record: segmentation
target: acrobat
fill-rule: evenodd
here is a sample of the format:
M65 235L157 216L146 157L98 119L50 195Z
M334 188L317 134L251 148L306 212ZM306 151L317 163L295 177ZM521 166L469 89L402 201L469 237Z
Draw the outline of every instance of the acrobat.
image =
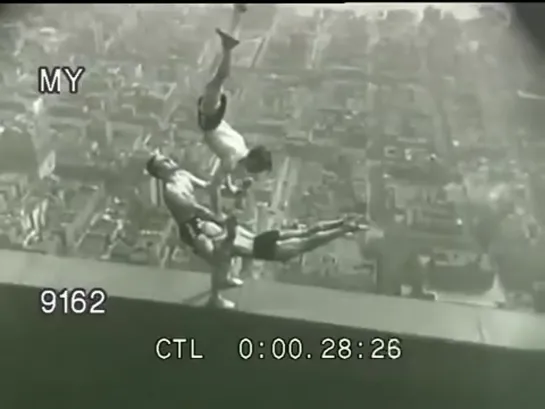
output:
M208 189L208 183L182 168L169 157L156 153L147 162L146 169L150 176L162 181L164 202L178 226L180 240L192 249L196 255L207 261L213 269L212 275L210 305L225 308L233 308L235 304L220 295L222 289L243 285L241 280L230 276L231 262L234 257L241 257L246 259L279 262L284 262L325 245L336 239L351 233L368 230L368 226L351 217L346 217L335 220L319 222L308 228L271 230L258 234L238 224L235 218L220 216L198 202L195 195L196 189Z
M224 185L232 196L239 196L245 192L249 186L250 175L271 171L273 166L271 152L265 147L260 145L249 148L244 137L229 125L224 118L228 102L228 98L224 90L224 84L231 72L232 51L239 43L238 36L242 16L247 10L247 6L243 4L234 4L230 28L228 32L219 29L215 29L221 41L221 56L219 64L212 78L206 85L202 95L198 101L198 124L204 136L204 141L219 160L212 172L210 188L211 208L216 213L221 212L221 196L222 188ZM237 187L231 178L234 173L246 179L244 187Z

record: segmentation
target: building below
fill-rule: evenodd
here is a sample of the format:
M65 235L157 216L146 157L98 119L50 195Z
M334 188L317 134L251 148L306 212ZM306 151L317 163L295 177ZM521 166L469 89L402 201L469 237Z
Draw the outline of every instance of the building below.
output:
M258 281L250 285L232 291L239 301L238 306L239 311L270 316L386 332L391 335L420 337L518 349L543 350L545 343L545 317L536 315L443 303L437 304L422 301L366 294L349 294L345 292L263 281ZM103 288L110 298L120 297L178 304L182 303L200 305L205 301L209 283L208 277L200 273L168 269L159 270L153 267L121 264L0 250L3 267L0 273L0 285L21 285L42 288L75 288L91 281L95 287Z

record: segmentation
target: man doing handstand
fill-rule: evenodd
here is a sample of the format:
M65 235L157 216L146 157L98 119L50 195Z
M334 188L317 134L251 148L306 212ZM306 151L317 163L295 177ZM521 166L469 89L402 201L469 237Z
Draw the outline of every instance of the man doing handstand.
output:
M242 194L248 185L243 188L239 188L234 184L231 176L235 174L245 179L249 174L256 174L272 170L272 156L270 151L263 146L248 147L243 136L229 125L224 118L226 112L228 99L224 89L224 83L230 75L231 67L232 51L240 43L237 39L242 16L246 11L246 4L234 4L230 28L228 32L219 29L215 29L221 41L221 56L219 64L212 78L205 87L202 95L198 101L198 124L203 133L205 143L219 159L212 173L210 188L212 210L218 214L221 210L221 187L225 185L232 196Z

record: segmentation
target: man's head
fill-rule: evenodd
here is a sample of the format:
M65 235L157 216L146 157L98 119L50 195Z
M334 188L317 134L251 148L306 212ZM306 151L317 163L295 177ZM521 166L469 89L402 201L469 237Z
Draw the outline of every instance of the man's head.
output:
M244 166L246 170L250 173L258 173L267 172L271 171L273 166L272 159L272 154L268 149L263 146L257 146L252 148L244 159Z
M160 179L165 179L169 177L173 172L179 168L178 164L172 159L162 154L158 153L154 153L151 157L146 164L146 170L149 175L155 178Z

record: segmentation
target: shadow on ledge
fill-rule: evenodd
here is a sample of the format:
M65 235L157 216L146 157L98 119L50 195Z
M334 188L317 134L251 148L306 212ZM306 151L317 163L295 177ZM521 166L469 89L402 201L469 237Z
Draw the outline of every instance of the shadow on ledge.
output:
M168 272L155 270L153 276L141 277L138 268L95 262L31 255L22 260L22 253L0 252L2 263L0 291L0 384L2 408L17 409L42 407L69 408L203 408L227 406L269 408L319 407L342 408L369 406L383 408L418 407L423 408L452 407L486 408L539 407L543 394L542 382L545 365L545 343L497 346L508 341L494 341L491 323L504 317L505 322L515 319L508 314L491 318L480 314L463 317L476 332L475 339L459 340L407 331L412 326L430 331L433 326L406 322L396 329L394 320L387 317L398 314L407 322L411 313L424 315L426 320L435 320L426 310L440 305L380 297L350 297L338 292L316 290L264 282L252 283L233 297L237 297L243 311L217 311L174 302L168 294L154 301L149 290L157 280L175 285ZM105 315L42 315L39 304L40 287L71 288L103 287L110 294ZM206 357L200 360L181 359L160 360L155 353L156 341L163 337L194 338L196 351ZM276 338L301 340L304 346L303 358L297 360L273 359L271 342ZM402 356L398 359L370 359L372 339L386 339L397 337L402 341ZM352 359L319 359L325 352L324 338L353 339ZM205 288L206 276L175 272L184 277L185 286L174 288L181 294L191 290L195 295ZM239 357L239 340L245 337L254 340L254 357L245 361ZM465 326L457 321L455 309L444 315L445 328ZM129 293L139 286L142 297L122 293L122 287ZM103 270L118 270L108 280L104 280ZM542 332L530 336L534 343L543 341ZM365 330L361 316L373 317ZM123 270L132 271L132 277L123 277ZM68 263L74 268L66 276ZM516 324L512 323L507 326L514 332ZM517 320L520 331L526 325ZM281 343L277 342L277 353L281 353ZM349 310L359 305L360 311Z

